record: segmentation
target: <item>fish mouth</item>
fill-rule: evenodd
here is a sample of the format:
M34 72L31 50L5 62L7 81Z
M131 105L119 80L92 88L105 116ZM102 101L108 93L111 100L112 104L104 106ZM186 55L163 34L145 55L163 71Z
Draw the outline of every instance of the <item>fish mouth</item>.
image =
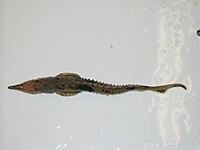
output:
M23 87L22 84L18 84L20 85L16 85L8 86L8 89L17 90L22 90Z

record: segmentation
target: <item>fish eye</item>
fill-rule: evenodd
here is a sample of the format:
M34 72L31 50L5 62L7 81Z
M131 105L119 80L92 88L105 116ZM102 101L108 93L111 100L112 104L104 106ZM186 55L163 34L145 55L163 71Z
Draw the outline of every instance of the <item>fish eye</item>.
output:
M200 30L197 30L197 35L200 36Z

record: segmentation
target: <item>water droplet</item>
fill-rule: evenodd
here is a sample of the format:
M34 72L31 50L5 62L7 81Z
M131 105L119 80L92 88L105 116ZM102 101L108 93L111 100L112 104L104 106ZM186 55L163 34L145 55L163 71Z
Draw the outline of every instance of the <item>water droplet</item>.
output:
M134 140L133 143L136 144L137 144L137 140Z
M168 49L167 48L163 48L159 51L161 51L161 55L164 56L166 56L168 53Z
M174 32L173 35L174 38L182 38L182 36L180 32Z
M163 62L160 64L160 65L162 69L166 69L167 68L167 64Z
M117 146L116 150L120 150L119 146L118 148Z
M164 76L163 72L157 72L156 75L157 79L161 82L163 82L164 78Z
M187 47L186 51L189 52L190 52L190 47Z
M179 12L175 11L177 12L173 12L171 15L172 18L177 19L179 16Z
M116 48L115 47L115 46L111 44L110 47L112 49Z
M168 69L166 69L166 74L165 72L166 76L170 76L171 75L171 71L168 67Z
M171 122L169 121L164 121L164 126L166 127L169 126L167 127L171 126Z
M71 141L73 138L73 136L70 136Z
M156 100L154 99L153 98L151 103L152 107L156 107Z
M179 23L175 23L173 27L173 29L177 32L181 30L182 28L181 24Z
M177 150L177 148L176 144L175 144L171 143L173 144L168 144L168 148L171 150Z
M174 41L175 48L176 47L178 48L185 42L181 39L176 38ZM179 49L179 51L180 51L180 50Z
M172 20L171 20L167 21L168 28L169 26L171 28L174 24L175 22Z
M100 130L100 134L102 137L103 133L103 128L101 128Z
M55 127L58 129L62 127L60 126Z
M192 4L195 5L196 5L200 2L197 0L187 0L187 2Z
M152 110L151 106L148 106L147 109L149 112L152 112Z
M144 32L148 32L150 30L150 26L149 28L148 26L144 28L143 31Z
M175 138L175 135L173 134L168 134L167 137L167 139L172 140L176 139Z
M58 150L61 145L60 144L56 146L56 150L57 148Z
M160 144L158 143L155 144L157 145L155 146L160 147Z

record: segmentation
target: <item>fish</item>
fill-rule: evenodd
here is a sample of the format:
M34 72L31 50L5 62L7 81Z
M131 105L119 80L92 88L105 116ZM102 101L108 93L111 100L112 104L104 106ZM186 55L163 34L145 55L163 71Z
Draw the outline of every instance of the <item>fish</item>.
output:
M180 83L167 84L163 85L155 86L139 85L135 84L119 85L115 85L101 82L93 80L93 79L82 78L82 77L75 73L61 73L53 77L46 77L29 80L24 82L20 84L8 86L8 89L16 90L31 94L40 94L42 93L51 94L55 93L62 96L73 96L78 94L82 92L90 92L98 94L107 95L113 95L125 93L131 91L151 91L160 93L164 93L169 89L176 87L180 87L186 90L186 86Z

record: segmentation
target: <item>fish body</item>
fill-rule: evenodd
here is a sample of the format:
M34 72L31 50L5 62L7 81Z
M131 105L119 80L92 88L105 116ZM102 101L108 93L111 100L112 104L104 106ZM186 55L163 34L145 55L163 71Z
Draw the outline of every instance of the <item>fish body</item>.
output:
M148 90L163 93L167 90L174 87L181 87L185 89L187 89L185 85L179 83L169 84L158 86L134 85L136 84L122 85L115 85L101 82L89 79L86 79L81 77L77 74L73 73L63 73L59 74L54 77L47 77L30 80L23 82L23 83L7 87L10 89L18 90L27 93L32 94L36 94L45 93L50 94L54 93L58 94L62 96L71 96L76 95L82 92L91 92L99 94L108 95L114 95L123 93L135 90L136 91L144 91Z

